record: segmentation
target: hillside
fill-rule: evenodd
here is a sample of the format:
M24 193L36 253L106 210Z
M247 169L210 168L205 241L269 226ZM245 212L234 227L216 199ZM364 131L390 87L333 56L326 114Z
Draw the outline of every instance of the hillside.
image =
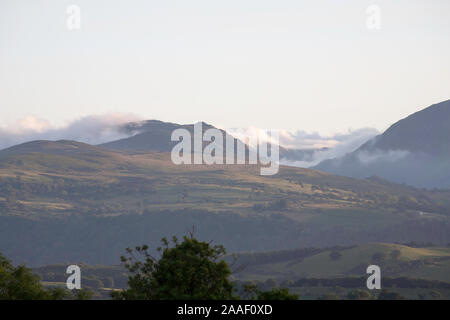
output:
M369 141L353 152L339 158L326 160L318 164L315 169L331 173L358 178L363 178L375 175L396 183L403 183L418 187L435 188L450 188L450 128L449 124L450 118L450 99L424 109L405 118L394 124L382 134Z
M104 149L84 143L67 140L52 141L42 140L32 141L13 146L2 150L0 150L0 157L6 157L36 153L58 155L66 155L71 157L102 156L112 155L111 153Z
M194 226L200 239L211 240L222 243L233 252L249 250L277 250L308 246L348 245L373 241L394 242L418 241L445 244L450 242L450 224L449 219L450 197L448 191L426 191L388 183L379 179L355 179L337 176L313 170L281 166L279 174L272 176L261 176L257 165L172 165L169 153L157 152L129 154L63 141L55 144L38 142L16 147L5 153L0 152L0 251L18 262L26 262L36 265L69 261L84 261L88 263L115 264L125 247L142 243L154 243L164 236L184 234ZM89 152L79 152L80 148Z

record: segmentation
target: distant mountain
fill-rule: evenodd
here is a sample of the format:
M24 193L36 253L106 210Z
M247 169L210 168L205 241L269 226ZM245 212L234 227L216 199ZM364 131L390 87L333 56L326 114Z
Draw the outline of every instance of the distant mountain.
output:
M370 140L353 152L342 157L323 161L314 168L325 172L359 178L363 178L375 175L396 183L405 183L416 187L441 188L450 188L450 99L424 109L409 116L395 123L382 134Z
M190 124L184 125L156 120L147 120L145 121L128 123L121 128L123 132L133 136L114 141L98 145L108 149L135 152L146 152L151 151L170 152L174 146L179 142L177 141L171 141L171 135L174 130L181 128L187 129L193 138L194 134L194 124ZM303 150L301 149L290 149L279 146L279 151L280 159L291 161L310 161L316 151L324 151L328 148ZM203 133L207 130L212 128L217 129L217 128L202 121L203 129ZM221 130L223 134L224 148L225 151L225 137L230 136L225 130ZM238 139L234 138L235 148L237 143L245 143ZM209 143L207 142L203 144L205 146ZM248 147L245 151L248 152Z
M155 120L145 120L147 121L128 123L122 127L122 131L133 136L102 144L100 146L111 150L134 151L140 151L142 152L149 151L170 152L175 145L178 144L178 141L171 141L172 132L177 129L187 129L191 134L192 140L194 137L194 124L183 125ZM217 128L202 121L203 134L207 129L217 129ZM226 131L221 130L224 136L223 135L225 144L225 135L227 135Z
M193 125L183 125L155 120L148 120L146 121L129 123L123 126L122 131L132 135L131 137L121 139L102 144L99 146L114 150L133 151L151 151L170 152L173 147L178 142L171 142L171 135L174 130L180 128L187 128L193 135Z
M405 150L414 153L422 153L437 156L450 156L450 99L424 109L409 116L395 123L381 135L376 138L375 141L367 143L361 146L360 150L372 150L376 149L388 151L389 150Z

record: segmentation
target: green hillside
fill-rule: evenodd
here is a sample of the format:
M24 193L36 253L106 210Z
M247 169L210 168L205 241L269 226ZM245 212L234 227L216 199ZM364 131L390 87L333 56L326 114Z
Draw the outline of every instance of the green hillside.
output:
M351 247L340 247L324 250L308 256L300 257L293 252L291 256L287 255L283 261L271 262L269 257L266 263L252 263L252 254L242 254L243 270L237 273L236 277L243 280L263 280L269 278L283 280L307 278L360 277L366 275L366 268L371 264L380 265L382 276L391 277L407 277L430 280L436 280L450 282L450 248L435 247L417 248L399 244L381 243L372 243ZM339 253L333 258L332 253ZM270 252L265 254L270 256Z

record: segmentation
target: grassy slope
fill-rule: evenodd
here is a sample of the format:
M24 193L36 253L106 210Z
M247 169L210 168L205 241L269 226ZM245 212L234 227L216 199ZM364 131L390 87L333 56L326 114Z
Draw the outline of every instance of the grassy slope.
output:
M431 280L438 280L450 282L450 260L445 260L445 258L450 257L450 248L439 248L435 247L427 248L413 248L405 245L382 243L370 243L339 251L342 255L340 259L334 261L330 259L331 249L303 259L304 260L292 259L275 263L258 264L254 266L250 265L237 275L240 279L259 280L270 278L278 279L317 278L343 277L346 276L365 276L365 269L359 266L367 266L371 264L380 264L383 276L383 269L389 270L389 266L397 265L407 262L422 260L428 260L431 264L408 270L396 272L386 272L385 276L396 276L394 277L406 276ZM372 256L376 253L386 253L386 261L379 263L373 261ZM397 261L392 260L389 256L393 250L399 250L401 254ZM445 261L439 261L439 258L444 258Z
M272 176L260 176L258 166L240 165L226 166L186 165L176 166L172 164L168 153L157 153L129 155L112 152L90 152L83 154L51 154L35 153L0 157L0 182L18 177L25 183L45 183L50 184L59 181L82 185L105 187L118 185L129 189L130 193L114 191L101 199L114 205L119 202L127 208L135 208L138 201L145 199L147 209L175 209L179 207L230 210L244 214L253 213L252 207L256 204L263 204L280 199L290 199L290 210L283 211L304 212L303 217L296 214L290 215L300 219L310 219L308 212L320 210L331 210L325 220L342 219L342 213L332 214L346 208L350 219L354 218L352 212L380 210L379 205L384 205L382 212L398 211L396 207L400 197L411 196L426 193L427 201L437 206L446 206L450 200L449 193L429 193L397 185L385 184L369 180L360 180L336 176L312 170L288 167L281 167L279 174ZM50 212L70 210L75 204L67 197L47 197L30 195L27 199L18 199L26 206L37 206L41 211L46 203ZM375 203L373 198L378 195L394 195L391 201ZM143 191L144 187L152 186L151 192ZM87 198L94 196L88 193Z

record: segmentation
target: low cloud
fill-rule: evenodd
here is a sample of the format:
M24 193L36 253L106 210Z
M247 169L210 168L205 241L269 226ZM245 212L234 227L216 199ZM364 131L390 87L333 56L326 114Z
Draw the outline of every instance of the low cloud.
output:
M368 165L377 162L396 162L403 159L411 153L409 151L401 150L393 150L383 151L378 149L370 152L366 151L361 151L357 153L358 160L364 165Z
M14 145L35 140L74 140L91 144L98 144L126 137L130 135L121 129L125 123L142 120L141 118L133 114L119 113L109 113L109 114L85 116L70 122L63 126L53 126L47 121L31 115L10 124L0 126L0 150Z
M310 133L302 130L293 132L285 130L279 130L279 141L281 146L288 149L297 150L309 150L310 152L305 153L301 159L284 158L280 159L281 164L303 167L309 167L314 166L324 160L339 157L355 150L363 144L380 133L374 128L361 128L363 129L351 130L344 132L326 136L315 132ZM250 136L257 137L261 140L267 141L271 138L267 130L254 127L250 127L246 129L227 129L227 132L239 139Z

